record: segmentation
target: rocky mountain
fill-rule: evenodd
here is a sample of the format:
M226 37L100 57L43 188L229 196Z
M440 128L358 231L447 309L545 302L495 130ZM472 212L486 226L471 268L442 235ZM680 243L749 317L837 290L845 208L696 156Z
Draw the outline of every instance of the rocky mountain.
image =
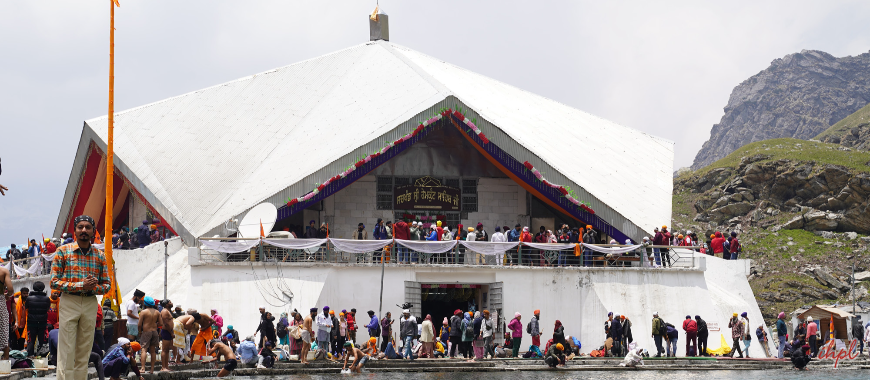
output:
M841 120L816 137L817 140L830 143L839 144L845 147L860 150L870 150L870 103L851 115Z
M830 126L870 103L870 53L838 58L824 52L812 50L805 50L773 61L769 67L743 82L733 90L720 122L713 126L709 140L703 144L694 161L692 169L697 170L726 156L733 151L749 143L769 139L787 137L802 139L810 139L823 132Z
M870 257L866 252L870 246L870 171L870 152L856 150L835 144L783 138L751 143L702 169L683 174L674 180L674 224L676 231L693 230L706 237L717 231L738 233L744 248L744 257L753 260L749 280L767 322L772 323L779 311L790 312L798 307L819 303L849 303L852 292L851 266L854 261L857 270L855 295L858 300L870 300Z

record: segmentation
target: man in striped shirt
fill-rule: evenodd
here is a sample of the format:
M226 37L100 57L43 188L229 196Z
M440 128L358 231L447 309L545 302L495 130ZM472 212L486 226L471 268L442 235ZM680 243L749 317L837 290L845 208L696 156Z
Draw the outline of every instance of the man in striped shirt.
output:
M106 294L110 289L109 270L104 254L90 244L95 234L95 222L90 216L82 215L74 219L76 242L62 246L58 249L52 264L51 289L62 292L59 303L59 326L57 372L57 380L86 380L88 375L87 367L94 336L98 304L96 296Z

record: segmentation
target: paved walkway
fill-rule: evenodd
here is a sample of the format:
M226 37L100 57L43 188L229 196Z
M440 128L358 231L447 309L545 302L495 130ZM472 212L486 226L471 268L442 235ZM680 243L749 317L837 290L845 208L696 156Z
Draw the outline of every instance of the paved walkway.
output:
M551 369L544 364L542 360L530 359L500 359L479 361L471 363L455 359L420 359L410 362L403 360L378 360L367 363L364 371L373 372L483 372L543 371L637 371L664 370L675 371L684 370L701 371L724 370L781 370L793 368L789 360L765 359L693 358L647 358L643 367L627 368L617 365L623 360L615 358L575 358L565 368ZM280 362L272 369L257 369L250 366L239 366L233 374L240 376L271 375L276 376L307 374L338 374L343 363L318 360L306 365L296 362L291 363ZM214 378L223 364L208 364L196 363L170 367L173 372L164 372L151 375L142 373L146 380L186 380L196 378ZM53 368L46 370L14 370L12 374L0 376L0 380L22 380L30 378L51 380L56 379ZM864 359L842 360L838 365L843 368L862 369L870 369L870 360ZM833 366L833 360L814 360L809 367L829 368ZM94 369L90 368L89 379L97 378Z

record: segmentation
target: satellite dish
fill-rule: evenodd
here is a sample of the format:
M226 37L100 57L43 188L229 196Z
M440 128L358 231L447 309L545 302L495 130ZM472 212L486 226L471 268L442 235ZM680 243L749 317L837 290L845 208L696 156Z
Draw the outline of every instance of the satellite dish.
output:
M252 238L260 236L260 226L262 222L263 231L267 234L271 231L277 219L277 209L272 203L261 203L250 210L238 225L238 232L240 237Z

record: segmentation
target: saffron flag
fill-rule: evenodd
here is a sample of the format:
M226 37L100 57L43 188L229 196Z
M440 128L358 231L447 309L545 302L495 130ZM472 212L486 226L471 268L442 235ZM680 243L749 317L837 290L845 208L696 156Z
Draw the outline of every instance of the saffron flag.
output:
M373 21L377 22L378 20L378 12L379 8L377 5L376 7L370 16L370 19Z
M262 220L260 220L260 237L265 237L264 230L262 223Z
M119 1L117 0L112 0L114 4L114 6L120 7Z

